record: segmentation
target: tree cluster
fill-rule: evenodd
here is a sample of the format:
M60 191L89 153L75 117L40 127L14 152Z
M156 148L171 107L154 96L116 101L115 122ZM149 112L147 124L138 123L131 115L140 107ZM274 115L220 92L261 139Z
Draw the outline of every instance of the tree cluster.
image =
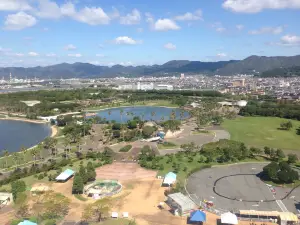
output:
M82 164L80 167L79 172L76 173L74 179L73 183L72 192L74 194L82 194L83 192L84 184L95 180L96 176L95 168L91 162L89 162L85 168Z
M298 172L292 169L287 162L282 161L281 163L272 162L263 168L263 173L266 178L273 181L277 183L291 183L299 179L299 175Z
M261 102L257 101L249 101L246 107L241 108L239 114L243 116L258 116L277 117L289 119L293 119L300 120L300 105L286 103L288 104L280 104L276 102L268 101Z

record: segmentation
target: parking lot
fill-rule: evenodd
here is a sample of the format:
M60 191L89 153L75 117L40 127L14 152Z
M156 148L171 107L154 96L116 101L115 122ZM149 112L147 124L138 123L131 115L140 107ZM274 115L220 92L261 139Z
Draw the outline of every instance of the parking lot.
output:
M300 200L300 187L292 191L292 188L274 187L269 186L259 179L258 175L266 164L264 163L247 163L243 164L220 166L202 170L195 173L190 176L187 181L187 190L195 202L204 200L213 202L214 206L218 209L223 209L224 211L253 210L276 211L289 211L297 213L296 207Z

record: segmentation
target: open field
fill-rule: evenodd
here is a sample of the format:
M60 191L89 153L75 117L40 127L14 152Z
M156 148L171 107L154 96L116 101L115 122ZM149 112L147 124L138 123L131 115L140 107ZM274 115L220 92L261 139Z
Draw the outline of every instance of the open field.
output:
M174 107L178 107L178 105L174 104L167 100L152 100L150 101L143 101L131 103L127 102L121 103L117 106L118 105L110 105L112 104L106 105L93 107L89 107L84 110L88 111L94 111L111 108L117 107L116 108L120 107L129 106L157 106Z
M278 129L281 123L289 120L286 119L270 117L243 117L232 120L226 120L222 125L230 134L232 140L243 142L248 145L259 147L263 147L266 146L274 148L279 148L289 150L299 150L300 142L299 135L296 134L296 130L300 125L300 121L292 120L293 128L289 131Z
M152 170L147 170L143 168L142 168L136 163L119 163L115 162L115 163L107 165L101 167L96 169L96 175L97 173L96 179L105 179L120 180L122 181L127 180L131 180L155 177L157 172Z

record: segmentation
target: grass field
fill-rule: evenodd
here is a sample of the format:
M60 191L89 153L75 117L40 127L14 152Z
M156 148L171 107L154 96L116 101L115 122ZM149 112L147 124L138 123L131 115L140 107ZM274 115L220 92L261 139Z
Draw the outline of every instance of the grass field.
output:
M171 142L166 142L162 143L160 145L160 143L157 145L158 149L165 150L170 149L174 149L179 148L179 146Z
M262 147L266 146L274 148L277 148L289 150L300 150L300 136L296 134L296 130L300 125L299 121L292 120L293 127L290 131L282 130L278 129L281 123L289 120L285 119L272 117L242 117L234 120L226 120L222 125L223 128L227 130L230 134L232 140L243 142L248 145L258 147Z

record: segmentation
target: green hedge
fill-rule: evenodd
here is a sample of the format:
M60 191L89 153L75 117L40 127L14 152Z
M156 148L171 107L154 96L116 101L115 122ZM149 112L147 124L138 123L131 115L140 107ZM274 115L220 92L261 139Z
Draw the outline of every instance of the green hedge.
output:
M127 145L123 147L118 151L121 152L128 152L132 147L132 145Z

